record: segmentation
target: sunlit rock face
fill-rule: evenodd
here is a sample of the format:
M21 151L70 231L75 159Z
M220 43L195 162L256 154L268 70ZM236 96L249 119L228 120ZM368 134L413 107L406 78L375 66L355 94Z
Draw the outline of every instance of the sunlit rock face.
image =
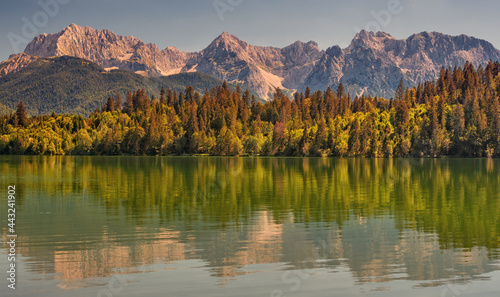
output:
M162 51L156 44L147 44L132 36L121 36L105 29L101 31L88 27L83 27L73 24L58 33L38 35L26 48L24 52L30 55L46 57L67 55L87 59L107 68L116 68L133 71L145 75L167 75L185 72L202 72L251 89L262 98L268 100L277 87L289 92L302 91L308 86L313 90L325 90L329 87L335 88L342 82L353 95L369 94L376 96L392 97L401 77L408 86L427 80L435 79L442 67L462 66L468 61L476 66L500 59L500 52L488 42L464 35L452 36L434 32L424 32L412 35L406 39L397 39L386 33L362 31L356 35L349 46L344 49L334 45L325 51L319 49L318 44L312 41L306 43L298 41L284 48L257 46L251 45L226 32L217 37L209 46L198 52L189 53L181 51L174 47L168 47Z

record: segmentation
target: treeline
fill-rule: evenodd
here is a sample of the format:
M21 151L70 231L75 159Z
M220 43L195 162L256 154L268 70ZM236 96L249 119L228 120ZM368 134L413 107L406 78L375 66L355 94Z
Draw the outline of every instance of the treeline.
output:
M412 88L405 88L402 79L393 99L388 100L380 97L362 96L353 98L344 91L342 84L335 90L296 93L292 100L277 88L274 99L264 104L257 101L248 90L230 90L226 83L200 94L188 86L183 93L162 88L160 98L150 97L143 89L109 98L106 104L87 118L77 115L47 115L28 118L21 101L15 113L0 118L0 153L5 154L19 154L136 155L171 155L194 154L225 155L322 156L356 156L379 157L406 156L443 156L500 157L500 62L490 62L487 66L476 69L469 62L462 68L442 69L437 80L426 82Z

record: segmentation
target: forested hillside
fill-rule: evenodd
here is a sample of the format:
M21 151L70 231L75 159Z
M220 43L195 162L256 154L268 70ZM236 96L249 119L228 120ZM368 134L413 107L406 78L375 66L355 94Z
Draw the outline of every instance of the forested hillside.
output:
M144 77L130 71L118 70L107 71L95 63L79 58L64 56L65 57L47 58L35 57L36 61L31 63L20 71L0 78L0 114L8 114L22 99L25 104L27 112L31 115L42 115L54 112L59 113L81 114L87 116L97 108L102 106L108 96L114 96L118 93L124 94L130 90L143 88L149 93L158 95L162 85L182 92L187 85L191 85L196 90L201 92L223 82L204 73L186 73L169 76L155 77Z
M356 156L379 157L406 156L445 156L500 157L500 105L499 101L500 81L500 62L490 63L485 67L476 69L469 62L462 68L442 69L438 80L424 83L412 88L405 88L401 81L394 99L363 97L350 98L341 84L338 89L297 94L291 99L277 88L273 101L261 104L247 91L237 90L231 91L225 83L199 94L190 86L180 93L170 89L163 89L159 98L150 97L144 88L124 96L110 97L105 105L87 118L77 115L48 115L28 118L22 103L18 105L17 113L0 118L0 151L4 154L40 154L155 155L186 154L307 156Z

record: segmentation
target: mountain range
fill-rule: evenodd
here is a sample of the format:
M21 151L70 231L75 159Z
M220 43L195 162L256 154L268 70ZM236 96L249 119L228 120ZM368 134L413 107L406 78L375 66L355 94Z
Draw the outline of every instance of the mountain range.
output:
M67 55L90 60L105 68L117 68L151 76L176 74L186 72L201 72L251 89L263 99L269 99L276 87L292 91L303 91L307 85L313 90L324 90L329 87L335 88L342 82L352 94L368 93L379 96L392 97L401 77L409 85L414 85L419 82L436 78L442 67L462 66L467 60L477 66L492 60L500 60L500 52L489 42L465 35L453 36L435 32L424 32L412 35L406 39L397 39L386 33L362 31L355 36L349 46L345 49L335 46L321 51L315 41L305 42L298 41L284 48L254 46L225 31L204 49L198 52L183 52L174 47L168 47L162 51L156 44L146 43L135 37L118 35L108 30L98 30L73 24L58 33L38 35L25 49L26 54L43 57L62 56Z
M249 89L264 100L270 100L277 86L290 95L296 91L303 92L307 86L314 91L335 88L341 83L353 95L369 94L389 98L394 96L394 92L401 78L408 87L424 81L436 79L442 67L462 66L467 60L476 66L500 59L500 51L487 41L464 35L452 36L435 32L424 32L412 35L406 39L397 39L386 33L361 31L353 39L349 46L343 49L338 46L333 46L321 51L316 42L310 41L306 43L299 41L283 48L254 46L225 31L200 52L184 52L174 47L168 47L162 50L155 44L145 43L134 36L120 36L106 29L102 30L71 24L60 32L52 34L42 34L34 38L27 46L24 53L11 56L9 60L0 64L0 78L19 72L43 58L50 58L68 56L87 60L96 64L108 71L117 70L124 70L146 77L153 78L185 73L203 73ZM0 103L6 104L0 96Z

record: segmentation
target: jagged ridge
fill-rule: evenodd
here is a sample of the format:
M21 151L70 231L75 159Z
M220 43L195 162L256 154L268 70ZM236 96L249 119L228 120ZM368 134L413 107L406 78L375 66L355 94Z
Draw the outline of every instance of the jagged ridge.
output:
M477 66L500 58L500 52L488 42L464 35L451 36L435 32L424 32L413 35L406 39L399 40L386 33L362 31L355 36L348 48L344 49L334 46L323 52L313 40L307 43L298 41L284 48L253 46L226 32L217 37L209 46L199 52L191 53L183 52L171 46L161 51L155 44L146 44L137 38L130 36L119 36L108 30L101 31L88 27L82 27L72 24L59 33L39 35L27 46L25 52L32 55L45 57L69 55L90 60L106 68L116 68L133 71L145 75L165 75L186 72L202 72L230 82L241 84L253 90L264 99L269 99L275 87L291 90L302 90L306 87L323 90L329 87L335 88L341 82L353 93L359 94L365 92L375 95L391 97L402 76L408 85L435 78L442 67L462 66L467 60Z

